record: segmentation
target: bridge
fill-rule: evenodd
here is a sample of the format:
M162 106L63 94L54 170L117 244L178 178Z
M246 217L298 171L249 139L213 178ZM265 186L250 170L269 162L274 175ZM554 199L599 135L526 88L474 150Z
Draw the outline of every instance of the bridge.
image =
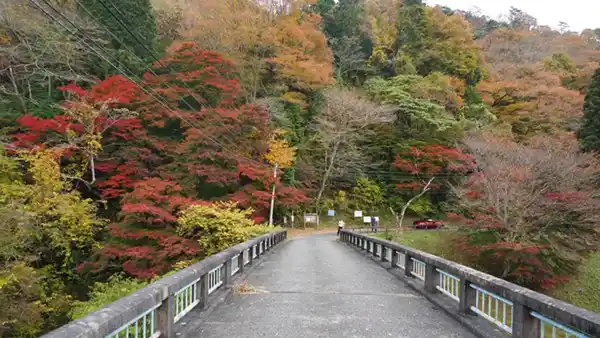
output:
M258 237L230 248L160 280L119 300L43 336L48 338L256 337L520 337L600 337L600 315L585 310L450 261L399 244L344 229L339 238L334 235L319 235L287 240L287 231L283 230Z

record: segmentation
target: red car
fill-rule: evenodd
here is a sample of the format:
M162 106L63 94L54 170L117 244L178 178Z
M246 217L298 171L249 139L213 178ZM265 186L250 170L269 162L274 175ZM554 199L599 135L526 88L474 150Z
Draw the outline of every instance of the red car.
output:
M444 226L444 223L441 221L435 221L432 219L420 219L422 220L417 220L413 222L414 227L417 229L435 229L440 228Z

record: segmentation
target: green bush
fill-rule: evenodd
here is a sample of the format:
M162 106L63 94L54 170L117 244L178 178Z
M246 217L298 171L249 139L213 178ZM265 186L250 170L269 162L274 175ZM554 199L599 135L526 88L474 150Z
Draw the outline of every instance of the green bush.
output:
M72 320L74 320L82 317L89 313L99 309L104 306L128 295L133 292L142 288L148 284L148 282L135 279L127 278L122 274L116 274L109 277L106 283L97 282L92 287L89 295L90 299L87 301L76 301L70 314Z
M234 245L245 241L252 237L255 237L273 231L274 227L257 225L250 218L254 210L250 209L240 210L236 204L231 202L217 202L211 205L193 205L183 211L181 216L178 220L179 226L177 230L178 235L190 239L197 240L203 253L208 256L226 249Z
M70 296L66 295L62 281L52 276L49 269L35 269L22 263L15 263L9 268L0 271L0 337L35 337L47 331L68 321L67 315L72 303Z

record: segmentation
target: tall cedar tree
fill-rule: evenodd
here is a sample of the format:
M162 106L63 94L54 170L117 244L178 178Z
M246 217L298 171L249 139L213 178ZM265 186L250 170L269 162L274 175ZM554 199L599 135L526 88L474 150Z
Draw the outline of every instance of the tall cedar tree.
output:
M585 151L600 151L600 68L598 68L595 73L585 95L584 108L584 114L581 128L580 129L577 134L581 147Z

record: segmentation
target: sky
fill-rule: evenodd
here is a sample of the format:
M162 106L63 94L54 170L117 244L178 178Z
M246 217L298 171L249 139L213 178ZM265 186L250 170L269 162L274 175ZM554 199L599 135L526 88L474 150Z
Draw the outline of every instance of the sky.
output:
M596 28L600 27L600 0L571 0L567 1L551 0L450 0L425 0L426 4L447 6L453 9L459 9L466 10L476 7L480 8L482 13L492 18L496 18L501 14L508 13L509 8L513 6L520 9L537 18L539 25L545 25L553 27L558 27L558 22L563 21L570 25L570 30L576 31L580 31L586 28Z

